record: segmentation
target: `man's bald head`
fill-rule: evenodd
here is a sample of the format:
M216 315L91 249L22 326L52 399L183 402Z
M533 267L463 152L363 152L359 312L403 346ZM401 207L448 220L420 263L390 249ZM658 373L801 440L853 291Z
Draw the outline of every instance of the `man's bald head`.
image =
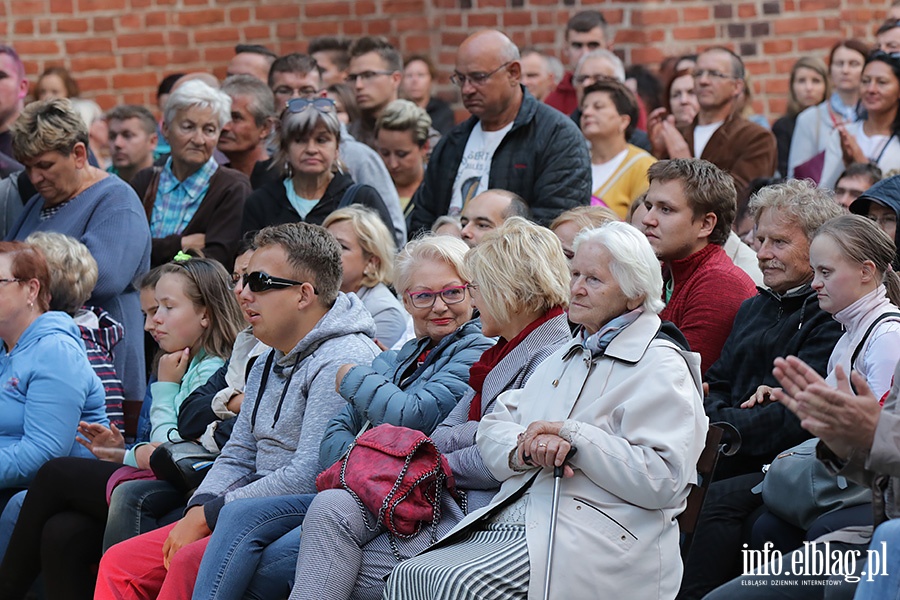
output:
M462 227L461 236L464 242L471 247L478 245L485 234L497 228L507 219L513 216L521 216L528 219L530 215L528 207L520 196L510 191L499 189L491 189L477 195L466 203L460 215L460 223Z
M518 47L502 32L495 30L482 30L471 35L463 41L458 50L458 56L465 52L486 53L500 59L501 63L516 61L520 58Z

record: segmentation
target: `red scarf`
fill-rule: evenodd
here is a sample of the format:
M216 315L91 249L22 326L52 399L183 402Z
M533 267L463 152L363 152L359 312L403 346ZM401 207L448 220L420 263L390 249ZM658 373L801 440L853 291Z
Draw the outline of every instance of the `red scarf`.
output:
M531 333L542 324L564 313L562 307L553 307L543 315L532 322L511 340L508 341L501 337L495 345L484 352L479 359L470 368L469 386L474 390L475 394L470 405L469 416L469 421L480 421L482 414L481 398L484 382L487 376L495 366L515 348Z

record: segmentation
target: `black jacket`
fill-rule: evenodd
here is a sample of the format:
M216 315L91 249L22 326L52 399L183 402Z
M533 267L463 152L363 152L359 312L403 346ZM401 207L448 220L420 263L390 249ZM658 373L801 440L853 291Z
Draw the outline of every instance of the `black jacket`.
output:
M586 142L579 130L569 118L555 109L537 101L524 87L522 104L511 128L498 147L492 158L488 187L508 190L521 196L530 207L534 220L546 225L562 211L589 203L591 192L591 165ZM428 229L437 218L448 213L453 185L468 139L478 120L474 115L450 131L433 150L423 181L411 200L414 206L409 218L408 231L411 238L420 230Z
M797 417L783 405L776 402L747 409L740 408L740 404L750 398L760 385L780 386L772 373L774 358L792 355L799 357L824 377L831 352L842 333L842 326L818 306L815 290L807 284L797 292L780 296L769 290L760 288L759 295L744 301L737 313L732 330L723 347L720 357L708 370L705 377L710 389L704 405L711 422L724 421L734 425L741 435L741 448L734 456L720 458L716 471L717 479L758 471L779 453L809 438L811 434L802 428Z
M346 191L354 182L349 174L337 173L327 187L323 196L304 219L295 211L288 200L282 179L270 181L251 194L245 201L241 231L243 235L249 231L256 231L265 227L285 223L306 222L312 224L321 225L327 216L337 208ZM377 191L369 185L363 185L358 191L353 203L369 207L376 211L388 228L389 233L394 231L389 212Z

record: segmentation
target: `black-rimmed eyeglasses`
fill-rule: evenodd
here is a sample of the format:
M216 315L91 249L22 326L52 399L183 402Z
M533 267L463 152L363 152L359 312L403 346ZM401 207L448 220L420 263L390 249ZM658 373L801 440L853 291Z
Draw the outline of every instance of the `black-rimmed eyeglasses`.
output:
M465 74L454 72L450 77L450 82L461 88L468 82L477 87L485 84L491 77L502 69L508 66L513 61L509 61L501 65L492 71L485 73L475 73Z

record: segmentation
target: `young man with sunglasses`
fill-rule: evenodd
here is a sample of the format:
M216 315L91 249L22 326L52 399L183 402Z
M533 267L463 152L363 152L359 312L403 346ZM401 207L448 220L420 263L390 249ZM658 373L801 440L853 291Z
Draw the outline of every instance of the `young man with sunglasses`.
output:
M122 597L123 591L153 593L161 587L174 597L191 598L199 564L220 512L227 503L240 498L316 493L319 447L327 423L347 404L335 390L335 377L341 364L370 364L380 350L373 342L375 323L358 298L339 292L342 275L339 245L324 228L299 222L267 228L256 235L256 249L242 278L241 304L257 338L273 348L257 359L248 376L244 402L231 437L204 480L189 501L185 516L173 525L133 538L110 548L101 563L96 593L98 598Z
M746 203L749 195L749 183L755 179L772 177L777 167L777 145L772 133L740 116L737 103L744 90L744 66L740 57L724 47L712 47L699 54L693 74L695 94L699 105L699 111L693 123L686 128L676 129L673 116L666 114L665 109L656 109L648 118L648 131L653 147L653 154L659 158L702 158L731 174L735 182L739 212Z
M518 48L503 34L495 30L484 30L470 36L459 47L452 81L460 87L463 103L473 116L445 135L433 152L423 182L411 200L413 207L408 228L411 234L430 227L437 218L446 214L459 215L468 200L488 189L498 188L514 192L523 198L537 221L546 224L563 211L588 203L590 196L590 159L584 139L577 127L567 116L534 99L520 83L521 71Z

